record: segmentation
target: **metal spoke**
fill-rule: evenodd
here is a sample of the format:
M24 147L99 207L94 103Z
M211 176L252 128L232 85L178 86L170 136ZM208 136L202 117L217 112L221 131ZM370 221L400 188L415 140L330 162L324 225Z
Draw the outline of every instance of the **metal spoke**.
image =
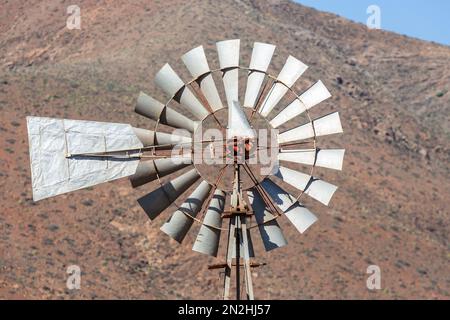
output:
M254 175L250 167L249 167L247 163L244 163L244 168L247 172L247 173L255 184L255 186L260 194L267 207L274 217L277 217L281 215L278 210L276 206L274 205L272 200L270 197L266 192Z
M254 114L260 110L262 106L262 102L268 98L272 92L275 81L274 79L270 77L266 77L266 80L264 85L259 95L256 103L254 108L253 108L249 121L251 125L252 123L254 115ZM270 89L267 92L268 83L271 83Z
M213 185L207 198L204 203L206 204L202 209L199 214L198 217L199 220L203 220L203 216L204 216L206 211L209 206L209 204L216 190L218 185L222 179L223 178L223 174L225 170L228 166L228 164L227 164L220 169L218 177Z
M224 128L224 127L220 122L216 116L214 111L211 107L209 103L201 90L201 89L199 85L195 80L194 82L193 82L190 83L190 86L199 100L202 104L210 113L213 117L219 126L220 128ZM196 87L194 84L195 81L196 84Z

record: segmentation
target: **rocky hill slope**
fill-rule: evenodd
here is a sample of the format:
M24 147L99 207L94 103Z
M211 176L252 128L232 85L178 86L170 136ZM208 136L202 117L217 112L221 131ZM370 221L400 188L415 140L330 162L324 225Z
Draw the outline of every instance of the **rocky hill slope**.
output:
M311 67L295 87L300 91L313 81L322 79L334 96L314 111L318 114L340 110L345 134L325 141L347 150L342 173L324 172L326 179L340 187L328 208L309 202L305 203L319 216L319 222L301 236L284 218L280 221L289 242L288 246L267 254L254 235L258 258L269 264L254 271L256 295L259 299L316 299L331 298L394 299L403 298L448 299L450 295L449 270L449 216L448 207L449 183L450 48L379 30L369 30L364 26L287 1L231 0L211 1L78 1L81 9L81 30L68 30L65 26L69 1L1 1L0 6L0 205L0 298L76 299L132 298L139 299L219 298L219 273L207 270L207 264L216 261L190 251L198 227L193 228L181 246L158 231L169 212L151 223L135 200L152 189L151 185L133 191L127 180L109 183L36 203L32 202L25 116L32 115L123 122L150 129L153 123L132 113L139 90L151 93L164 100L164 95L153 85L153 75L167 61L187 80L189 75L178 57L193 47L203 44L212 67L218 67L214 42L226 39L241 38L242 65L247 65L254 40L278 45L270 71L276 74L290 53ZM381 267L383 289L370 292L366 287L366 267L372 263ZM82 271L81 290L68 290L66 268L73 264L79 265Z

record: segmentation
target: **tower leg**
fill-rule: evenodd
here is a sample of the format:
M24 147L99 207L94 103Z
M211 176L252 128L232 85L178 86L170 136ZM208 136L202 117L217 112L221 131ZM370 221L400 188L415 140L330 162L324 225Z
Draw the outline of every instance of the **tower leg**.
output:
M250 258L249 245L248 241L249 237L248 230L246 224L247 207L242 196L239 165L235 164L235 171L234 188L231 197L231 208L232 215L230 218L228 233L227 256L225 268L224 287L223 300L230 300L231 273L233 265L233 257L235 257L236 300L241 300L241 283L240 278L241 258L243 258L244 275L246 294L246 298L250 300L254 299L250 265Z
M247 295L247 299L250 300L254 300L253 287L251 272L250 263L250 256L248 238L248 232L246 224L246 218L247 217L244 216L240 217L240 218L242 222L241 224L243 249L244 251L244 269L246 289Z
M234 218L236 222L235 223L235 256L236 272L235 276L236 280L236 300L241 300L241 294L240 283L241 285L240 278L240 261L241 253L240 251L242 238L240 217L239 216L235 216Z
M233 249L235 245L235 223L234 219L230 219L229 224L228 236L227 253L227 258L225 270L224 284L224 288L223 299L229 301L230 297L231 272L233 255Z

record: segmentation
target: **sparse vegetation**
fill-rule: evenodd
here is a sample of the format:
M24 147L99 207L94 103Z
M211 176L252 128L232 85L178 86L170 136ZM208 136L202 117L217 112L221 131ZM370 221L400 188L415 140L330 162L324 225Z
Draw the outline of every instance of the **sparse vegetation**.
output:
M123 1L111 1L105 11L97 10L95 1L84 4L82 14L96 22L74 32L60 29L63 17L40 10L36 21L36 7L23 1L6 1L7 8L0 37L0 137L3 144L0 150L0 196L2 208L0 215L0 298L56 299L60 298L137 299L169 298L190 299L217 297L218 273L206 269L212 259L190 251L198 230L197 222L180 247L160 233L159 226L169 217L167 212L151 223L136 202L137 198L153 189L151 184L133 191L126 180L94 187L38 202L32 201L29 158L25 116L32 115L130 123L134 126L151 129L155 123L133 113L137 95L142 89L164 103L168 98L152 84L155 73L168 61L185 81L190 78L179 57L193 46L204 45L211 68L218 68L215 41L236 37L241 38L241 63L248 66L253 40L277 44L270 72L277 75L290 53L310 66L295 86L296 92L303 92L312 80L322 79L333 97L309 110L313 119L334 110L340 111L345 133L333 141L328 136L320 140L320 147L347 148L342 173L316 170L327 181L339 186L329 208L304 198L308 207L320 220L301 236L282 215L278 220L289 243L286 248L266 253L259 242L258 228L251 229L257 260L269 264L259 269L255 288L259 299L327 298L376 299L396 297L404 299L449 298L448 267L448 196L444 191L450 188L448 168L449 108L446 84L449 77L450 49L384 32L370 34L369 42L366 29L334 17L282 0L273 5L271 1L181 1L175 4L166 1L148 2L141 8ZM83 274L82 291L65 290L65 268L71 264L81 265ZM382 291L365 291L365 267L376 263L382 268ZM188 108L177 106L180 113L189 114ZM421 147L427 151L426 158L420 154Z
M435 95L439 98L440 98L444 96L447 92L446 90L442 91L440 91Z

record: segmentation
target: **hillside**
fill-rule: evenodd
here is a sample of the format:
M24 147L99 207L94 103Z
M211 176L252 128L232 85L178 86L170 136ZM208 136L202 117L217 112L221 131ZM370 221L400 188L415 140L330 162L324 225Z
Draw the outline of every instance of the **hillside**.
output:
M154 124L133 112L138 93L142 90L164 101L166 96L153 85L153 75L168 61L186 81L189 74L178 57L200 43L205 47L211 68L218 67L215 42L226 39L241 38L241 64L247 66L254 41L277 44L277 49L270 70L277 75L289 53L311 66L295 87L299 91L320 78L334 95L313 112L317 115L340 110L345 133L322 142L347 149L343 172L322 171L327 180L340 186L328 208L311 201L305 203L319 216L319 222L301 236L284 218L281 224L290 245L265 254L257 233L253 236L259 260L269 264L254 271L255 296L260 299L413 299L450 299L448 196L450 192L449 152L450 120L450 48L379 30L369 30L364 26L284 0L160 1L81 1L81 30L65 29L67 1L0 1L0 204L0 298L55 299L94 299L117 298L148 299L194 299L219 297L218 272L207 270L207 264L216 261L190 251L198 227L193 228L181 246L158 231L170 212L151 222L135 200L153 189L153 184L134 190L126 179L34 203L32 199L25 116L30 115L119 122L150 128ZM369 291L366 287L366 267L372 263L381 267L383 290ZM73 264L80 265L82 272L81 290L66 290L66 267Z

